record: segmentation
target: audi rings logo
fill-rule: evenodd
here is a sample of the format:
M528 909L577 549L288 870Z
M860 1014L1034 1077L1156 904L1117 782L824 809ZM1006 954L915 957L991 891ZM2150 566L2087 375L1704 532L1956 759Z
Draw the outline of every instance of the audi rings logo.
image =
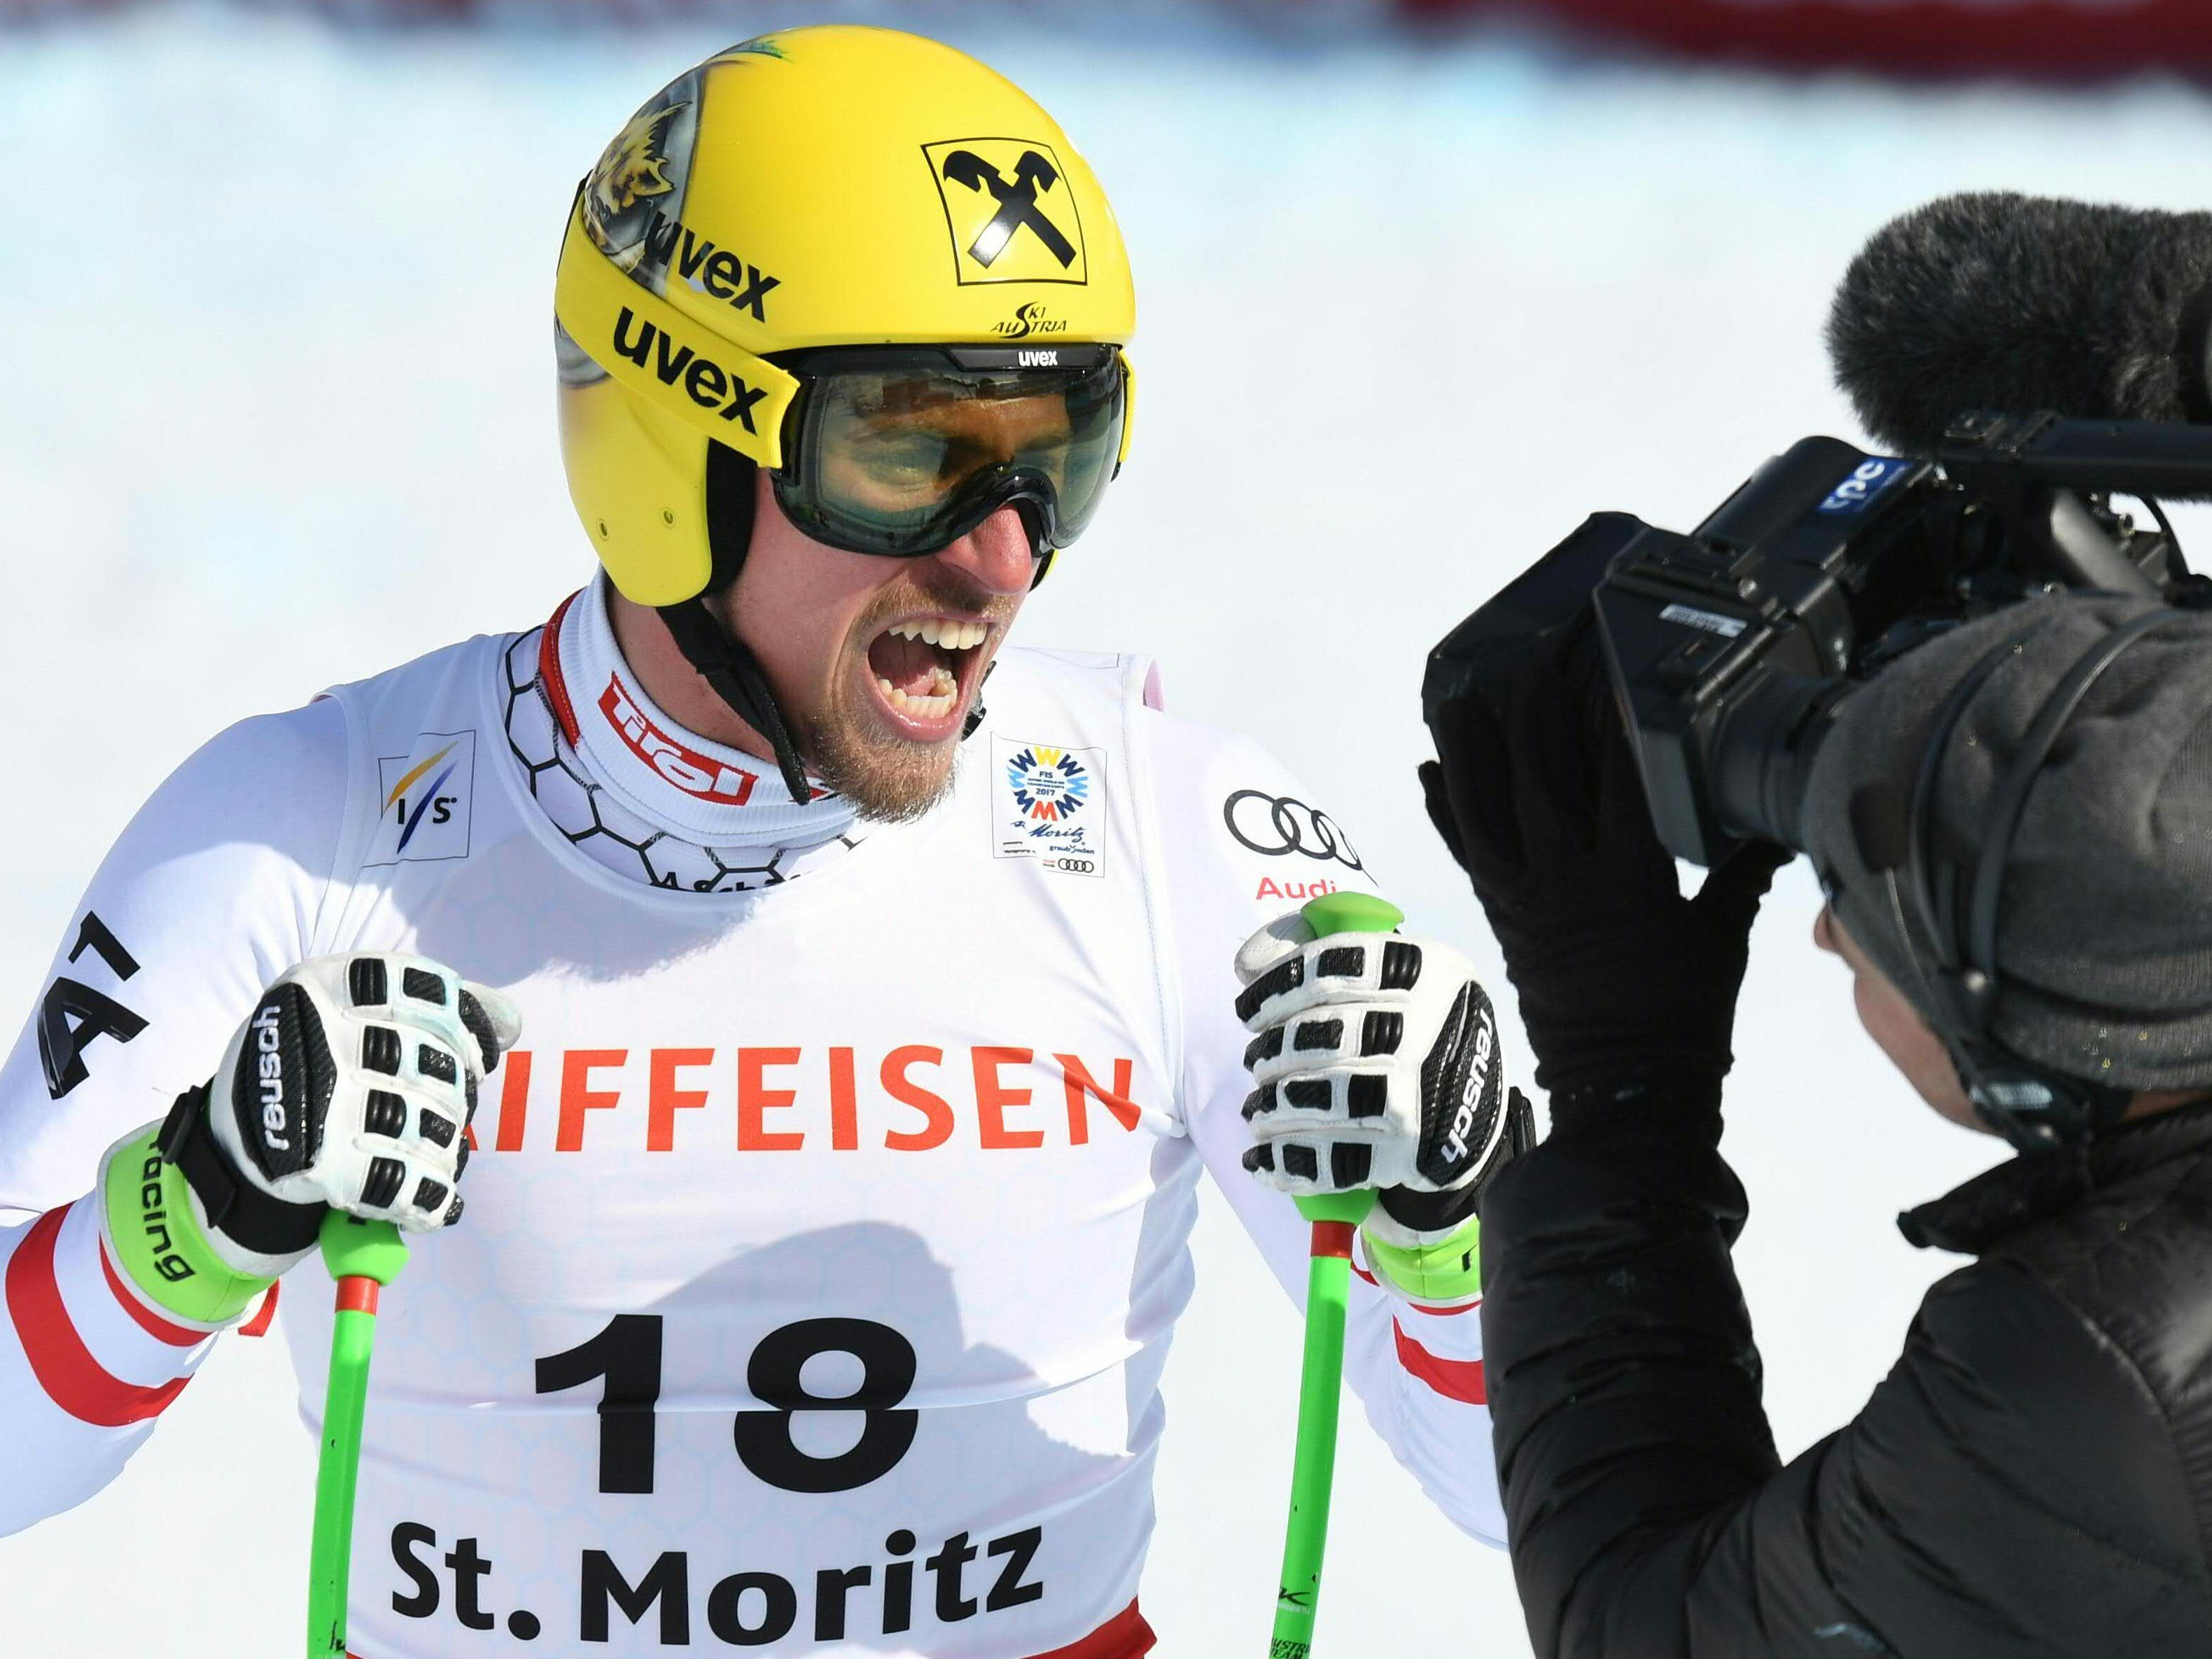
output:
M1294 798L1277 797L1251 788L1231 793L1224 805L1225 827L1237 842L1257 854L1272 857L1298 854L1316 860L1334 860L1357 872L1364 867L1346 835L1328 814Z

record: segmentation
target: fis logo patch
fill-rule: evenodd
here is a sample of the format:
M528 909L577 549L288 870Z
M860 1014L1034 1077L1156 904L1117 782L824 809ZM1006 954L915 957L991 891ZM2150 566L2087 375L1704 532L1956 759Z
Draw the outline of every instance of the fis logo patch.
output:
M1105 799L1104 750L1098 749L1066 749L994 736L993 855L1003 859L1035 859L1050 871L1095 877L1103 874Z
M476 735L473 731L421 734L406 755L379 759L380 821L367 863L371 867L405 861L428 861L465 858L469 854Z
M1083 229L1063 169L1050 146L1012 138L974 138L924 145L924 153L945 213L958 283L1048 282L1087 284Z

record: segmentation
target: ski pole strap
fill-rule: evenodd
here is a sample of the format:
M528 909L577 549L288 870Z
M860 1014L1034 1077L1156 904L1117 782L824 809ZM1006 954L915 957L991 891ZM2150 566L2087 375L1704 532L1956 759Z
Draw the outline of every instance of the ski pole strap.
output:
M1427 1304L1464 1304L1480 1294L1480 1223L1473 1216L1443 1240L1415 1248L1401 1248L1370 1237L1365 1243L1369 1269L1418 1302Z
M332 1210L325 1218L320 1234L322 1254L337 1285L312 1541L307 1651L309 1659L340 1659L345 1653L351 1540L365 1405L380 1291L396 1278L407 1260L407 1246L390 1223L369 1222Z
M1297 1208L1311 1225L1305 1331L1292 1486L1269 1659L1307 1659L1311 1650L1333 1489L1353 1236L1376 1200L1372 1190L1364 1190L1298 1198ZM1345 932L1390 933L1404 918L1397 908L1371 895L1346 893L1327 896L1304 905L1303 914L1318 938Z
M239 1317L272 1281L238 1273L217 1255L198 1225L183 1170L163 1157L160 1144L161 1126L149 1126L111 1153L104 1170L102 1198L107 1224L106 1237L122 1270L137 1287L172 1314L210 1326L225 1324Z

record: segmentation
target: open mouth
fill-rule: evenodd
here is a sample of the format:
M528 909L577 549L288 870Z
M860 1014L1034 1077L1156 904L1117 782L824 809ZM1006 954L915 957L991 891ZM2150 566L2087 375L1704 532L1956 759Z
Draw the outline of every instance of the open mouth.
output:
M880 701L902 725L921 735L933 737L949 724L975 679L975 669L992 630L986 623L942 616L927 616L893 623L877 635L867 648L868 666Z

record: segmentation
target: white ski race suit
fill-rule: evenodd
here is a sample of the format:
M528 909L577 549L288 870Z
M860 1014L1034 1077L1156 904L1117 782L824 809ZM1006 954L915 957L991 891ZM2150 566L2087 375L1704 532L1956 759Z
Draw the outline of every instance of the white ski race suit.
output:
M1255 927L1333 887L1370 889L1353 845L1261 749L1162 714L1145 659L1014 649L1003 653L949 795L917 823L870 826L835 796L793 807L770 767L678 728L627 673L595 586L540 630L471 640L218 735L164 782L110 853L69 923L37 1009L0 1073L0 1534L73 1506L116 1478L216 1340L162 1312L118 1271L94 1187L104 1152L209 1076L264 987L301 959L361 950L419 952L514 999L523 1036L483 1089L459 1224L423 1239L383 1306L367 1421L352 1572L349 1644L361 1659L767 1647L787 1654L1133 1659L1152 1642L1138 1607L1170 1335L1190 1295L1197 1181L1210 1170L1285 1288L1303 1296L1306 1229L1290 1202L1249 1177L1234 952ZM1346 1366L1375 1427L1458 1525L1503 1540L1473 1313L1417 1306L1356 1281ZM319 1429L332 1318L329 1283L312 1257L283 1298L304 1416ZM1293 1388L1294 1348L1253 1363Z

